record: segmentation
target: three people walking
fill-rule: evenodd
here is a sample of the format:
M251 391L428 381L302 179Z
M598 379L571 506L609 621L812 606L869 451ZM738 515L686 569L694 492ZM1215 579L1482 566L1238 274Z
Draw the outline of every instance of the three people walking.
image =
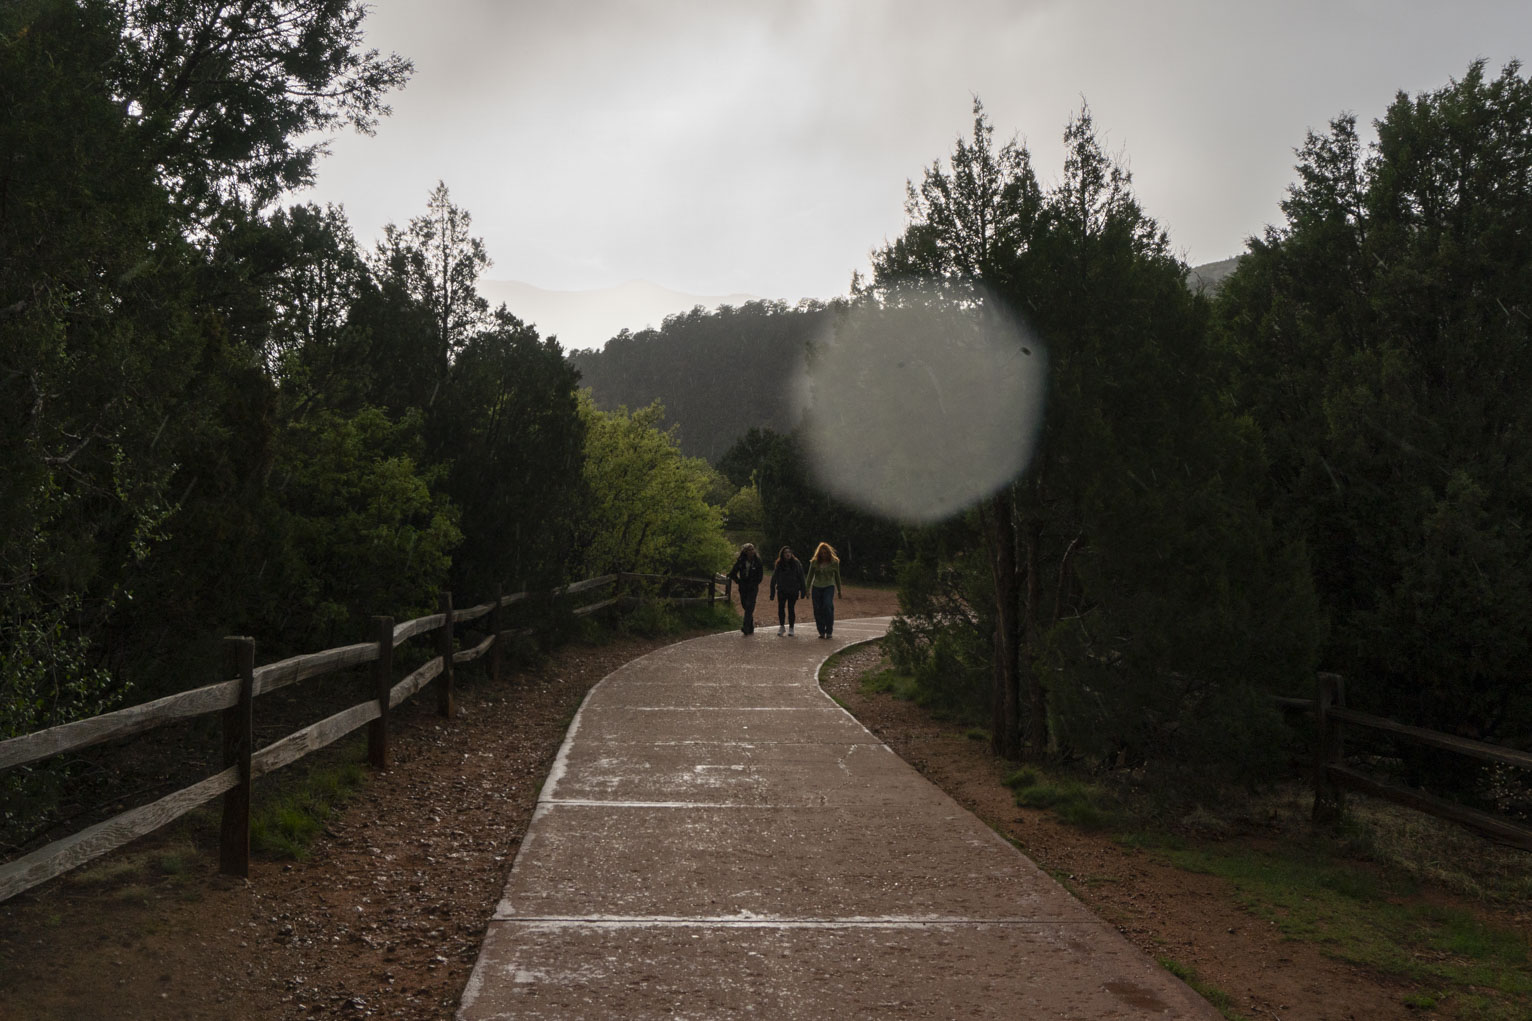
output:
M768 597L777 601L778 619L778 636L793 636L796 619L796 601L806 591L810 596L815 624L821 638L833 637L835 598L842 593L840 562L833 547L827 542L820 542L807 566L795 556L789 547L783 545L774 563ZM753 543L745 543L727 576L738 588L743 617L740 631L745 635L752 635L755 629L754 614L759 585L764 575L764 565Z

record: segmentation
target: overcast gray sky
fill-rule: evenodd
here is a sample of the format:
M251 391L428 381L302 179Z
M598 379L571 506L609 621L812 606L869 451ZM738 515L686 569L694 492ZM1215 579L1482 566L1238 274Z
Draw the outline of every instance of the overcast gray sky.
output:
M1241 0L786 0L432 0L376 0L367 24L369 45L411 58L417 70L374 137L338 136L307 200L344 203L360 241L369 247L384 223L417 216L437 179L445 180L495 260L487 276L559 290L594 290L640 278L693 294L747 293L789 300L840 295L872 249L902 230L904 186L971 128L971 97L980 96L1000 138L1021 137L1045 186L1060 172L1062 128L1085 99L1110 150L1125 155L1141 203L1169 232L1176 249L1193 265L1225 258L1274 221L1303 133L1348 110L1365 123L1381 115L1396 92L1438 89L1482 56L1495 74L1510 58L1532 56L1532 4L1524 0L1342 0L1248 3Z

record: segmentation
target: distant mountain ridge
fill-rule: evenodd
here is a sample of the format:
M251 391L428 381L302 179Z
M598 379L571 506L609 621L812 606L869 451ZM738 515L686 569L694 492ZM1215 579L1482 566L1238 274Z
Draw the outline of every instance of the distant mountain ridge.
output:
M1187 285L1194 290L1212 296L1221 286L1224 279L1233 273L1244 256L1238 255L1227 259L1208 263L1190 268L1187 275Z
M477 287L493 308L503 303L520 319L536 326L541 336L557 336L565 350L598 348L625 329L635 333L647 328L659 328L667 316L687 313L697 306L712 310L724 305L740 306L760 298L750 294L700 295L675 291L647 281L634 280L612 288L571 291L549 290L519 281L480 279Z
M689 301L681 309L670 303L647 330L628 321L629 335L588 345L573 343L559 335L599 408L639 408L659 399L665 406L668 421L676 425L682 451L715 462L752 426L786 434L796 426L799 413L793 382L803 362L807 344L828 326L832 310L823 303L788 304L746 299L739 295L710 299L682 295L649 285L630 285L636 295L648 292ZM1212 296L1240 259L1236 257L1187 269L1186 287ZM557 331L521 312L509 297L503 300L523 319L533 319L544 334ZM562 292L568 297L603 293L615 302L623 288L605 292ZM707 301L731 307L727 312L709 310ZM699 304L705 312L691 314Z
M753 301L717 311L675 316L658 329L641 331L609 341L600 350L571 350L569 357L600 409L639 408L659 399L665 407L668 421L677 426L681 451L716 463L737 439L754 426L784 433L794 428L800 415L793 382L804 362L808 344L827 325L831 310L823 303L801 303L793 307L781 302Z

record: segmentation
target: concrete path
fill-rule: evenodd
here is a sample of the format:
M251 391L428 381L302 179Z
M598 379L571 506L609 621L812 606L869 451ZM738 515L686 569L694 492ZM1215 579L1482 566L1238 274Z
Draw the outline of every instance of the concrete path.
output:
M661 649L621 667L593 689L573 723L543 792L459 1007L461 1021L512 1018L943 1018L1068 1019L1220 1018L1208 1004L1126 942L999 836L915 772L819 689L817 669L838 648L883 634L889 618L837 622L833 640L776 637L775 628L708 636Z

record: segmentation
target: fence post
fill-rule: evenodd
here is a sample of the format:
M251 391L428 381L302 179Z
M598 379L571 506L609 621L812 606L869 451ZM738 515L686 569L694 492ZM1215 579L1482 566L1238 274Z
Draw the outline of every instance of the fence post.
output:
M452 595L450 591L443 590L440 594L440 607L444 617L444 621L438 633L438 648L442 658L442 668L437 707L439 715L449 718L455 717L455 709L453 675L454 625Z
M394 618L390 616L373 617L375 637L377 644L377 658L374 664L374 682L380 716L370 724L368 738L369 763L376 769L387 769L390 764L389 739L389 717L391 701Z
M1317 725L1317 738L1315 758L1313 821L1317 823L1334 823L1340 819L1344 808L1344 799L1342 791L1329 776L1328 766L1341 764L1344 756L1344 744L1342 724L1330 716L1329 710L1333 707L1344 707L1345 703L1343 677L1332 673L1319 673L1317 679L1316 717Z
M715 608L716 588L716 572L710 572L708 587L708 600L709 610L711 611Z
M493 639L490 651L490 678L493 683L498 684L501 678L502 655L501 620L502 612L503 584L496 587L495 600L488 619L488 629Z
M222 712L222 747L224 768L235 767L239 768L239 783L223 796L220 834L220 873L248 878L250 850L250 811L252 782L251 757L253 749L253 678L255 647L254 638L231 636L224 639L225 659L228 669L240 682L238 702Z

